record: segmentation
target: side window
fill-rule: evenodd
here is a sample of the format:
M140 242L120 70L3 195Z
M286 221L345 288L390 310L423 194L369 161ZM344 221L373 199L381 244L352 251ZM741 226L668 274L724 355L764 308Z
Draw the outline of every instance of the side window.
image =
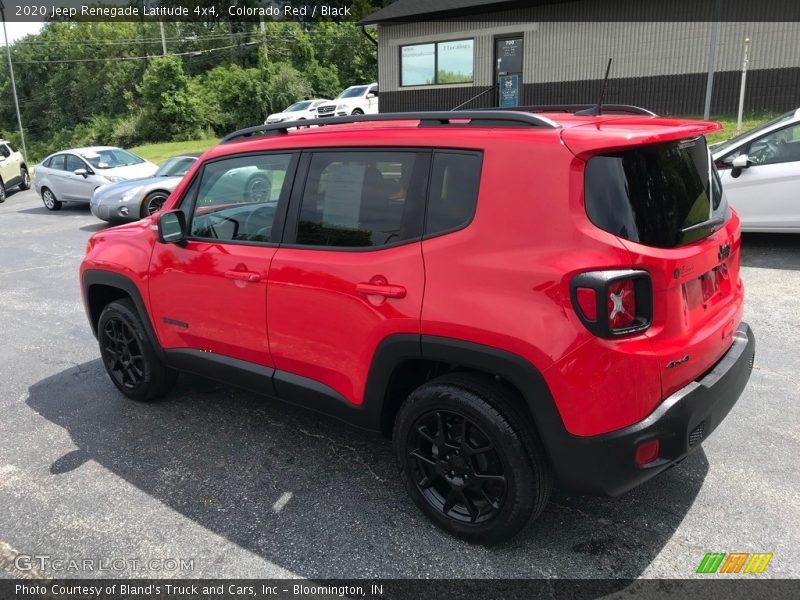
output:
M301 202L296 240L296 244L333 247L359 247L382 246L419 237L418 216L424 200L419 182L427 168L427 156L412 151L342 151L316 153L312 157Z
M191 216L190 237L215 240L266 243L270 241L278 202L285 188L291 184L289 174L293 156L289 154L270 154L231 158L210 162L204 166Z
M17 152L17 147L16 149L15 145L10 142L7 142L6 144L12 153Z
M466 225L473 217L476 207L479 186L482 156L478 153L434 152L425 229L425 235L433 235L457 229Z
M800 124L784 128L766 135L751 142L747 157L756 165L764 165L800 161Z
M0 154L1 156L6 158L10 156L11 152L5 144L0 144Z
M65 159L65 155L61 154L52 157L50 161L49 167L53 169L60 170L65 170L64 163Z
M72 172L78 169L87 169L86 164L80 159L74 155L68 154L66 157L66 163L65 170Z

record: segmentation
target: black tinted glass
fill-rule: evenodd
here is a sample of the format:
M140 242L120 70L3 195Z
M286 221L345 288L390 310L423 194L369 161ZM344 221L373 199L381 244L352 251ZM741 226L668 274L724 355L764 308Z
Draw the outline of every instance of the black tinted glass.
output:
M420 194L411 183L423 161L417 153L384 151L348 152L320 152L313 156L301 203L296 242L303 245L342 247L380 246L409 239L419 235L412 223L405 227L414 208L422 205Z
M700 229L684 233L683 229L708 221L712 215L712 208L719 208L721 201L721 189L718 184L712 187L709 169L710 162L704 137L672 143L644 146L625 152L593 157L588 162L585 173L585 199L587 215L596 226L619 237L655 247L673 247L691 242L709 234L710 229Z
M475 154L437 152L434 154L425 231L426 235L435 234L453 230L463 226L471 220L476 206L480 178L481 155Z

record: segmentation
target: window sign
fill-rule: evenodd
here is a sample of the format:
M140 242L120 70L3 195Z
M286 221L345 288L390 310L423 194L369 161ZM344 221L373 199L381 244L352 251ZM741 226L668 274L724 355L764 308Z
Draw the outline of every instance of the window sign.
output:
M473 82L473 39L437 43L437 78L436 83L440 84Z
M519 75L514 74L499 77L499 83L500 107L505 108L519 106Z
M414 85L428 85L435 82L435 66L436 62L435 53L435 44L426 44L401 47L401 85L405 86Z

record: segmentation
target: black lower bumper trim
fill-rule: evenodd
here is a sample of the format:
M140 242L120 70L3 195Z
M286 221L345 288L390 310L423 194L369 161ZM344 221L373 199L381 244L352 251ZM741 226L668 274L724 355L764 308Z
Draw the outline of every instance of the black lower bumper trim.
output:
M689 453L698 448L726 416L739 398L749 379L752 370L755 351L755 338L748 324L742 323L734 334L733 344L720 361L701 378L668 397L644 420L626 428L603 435L587 437L569 436L570 440L561 444L559 476L562 487L572 492L618 495L640 484L685 458ZM635 450L640 443L657 438L660 443L659 458L643 467L635 464Z

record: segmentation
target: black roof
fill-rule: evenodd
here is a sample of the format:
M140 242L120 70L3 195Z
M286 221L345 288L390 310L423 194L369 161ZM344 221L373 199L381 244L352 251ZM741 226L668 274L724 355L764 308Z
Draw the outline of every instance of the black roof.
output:
M409 22L441 19L450 17L475 15L531 5L553 3L553 0L483 0L397 0L391 4L369 15L360 21L360 25L374 24L392 22Z

